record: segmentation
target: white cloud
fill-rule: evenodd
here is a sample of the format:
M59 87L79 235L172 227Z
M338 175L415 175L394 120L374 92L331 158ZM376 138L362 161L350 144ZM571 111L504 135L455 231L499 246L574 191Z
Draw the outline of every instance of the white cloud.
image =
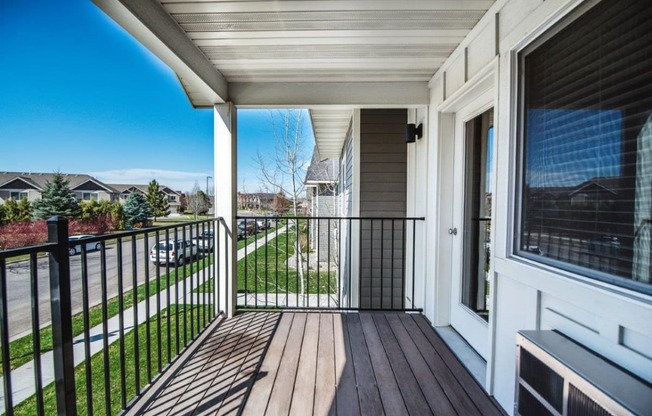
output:
M164 185L176 190L184 192L190 191L193 187L196 180L203 191L205 189L207 176L212 176L212 173L200 172L191 172L140 168L125 169L93 172L89 173L106 184L148 184L153 178L160 184ZM209 178L209 187L213 187L213 181Z

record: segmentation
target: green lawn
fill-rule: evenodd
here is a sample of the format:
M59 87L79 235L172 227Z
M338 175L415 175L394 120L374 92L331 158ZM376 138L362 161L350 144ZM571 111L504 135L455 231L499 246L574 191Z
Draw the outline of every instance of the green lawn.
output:
M245 292L252 293L256 290L260 293L300 293L300 274L296 271L297 265L296 261L292 261L289 265L286 261L294 255L294 243L296 239L296 233L292 231L287 234L284 233L252 252L238 262L238 292ZM336 270L330 270L330 276L327 270L320 269L319 273L312 269L303 277L307 280L306 291L310 294L332 294L337 292Z
M205 258L186 265L185 272L183 267L179 267L178 275L172 267L169 276L165 274L166 266L160 268L161 276L159 280L156 279L156 266L150 267L150 282L148 288L144 283L137 287L137 302L143 301L149 296L155 295L159 291L184 280L185 278L202 269L204 265L209 266L213 261L213 254ZM10 342L10 367L14 369L34 359L33 340L32 334ZM40 330L41 353L52 350L52 334L51 325ZM89 308L89 329L103 322L102 304ZM73 337L83 333L83 312L72 316L73 330ZM119 297L114 297L107 302L108 319L119 314ZM123 293L123 308L127 309L133 305L133 288ZM0 363L0 375L4 373Z
M139 370L138 382L141 389L150 382L152 377L159 373L159 369L168 364L168 354L174 357L184 347L186 340L188 344L208 322L205 318L208 314L206 306L191 307L174 305L150 319L149 335L146 324L138 325L138 347L136 349L135 330L124 336L124 360L120 357L120 342L116 341L108 348L109 368L104 367L104 353L100 352L91 358L92 413L98 415L117 414L123 407L123 403L127 403L137 395L135 369ZM87 414L86 385L86 366L84 362L75 368L75 379L78 414ZM54 383L44 389L44 414L56 414ZM36 397L34 396L15 407L15 415L37 415L37 406ZM110 400L107 400L105 392L105 374L108 370ZM139 355L138 366L136 366L135 353L137 349ZM160 350L158 346L159 333L161 341ZM149 336L150 350L146 349ZM124 371L122 372L121 361L124 361Z

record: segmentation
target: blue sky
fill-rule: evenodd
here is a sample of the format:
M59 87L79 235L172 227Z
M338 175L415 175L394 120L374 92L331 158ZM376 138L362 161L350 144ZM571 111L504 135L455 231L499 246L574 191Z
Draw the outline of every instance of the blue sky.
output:
M58 2L40 0L0 1L0 171L89 173L109 183L146 182L153 178L176 189L189 191L196 180L204 188L207 175L213 175L213 111L193 109L172 71L89 1L81 0ZM249 192L260 188L251 159L257 150L273 143L268 110L240 110L239 115L239 186L244 182Z

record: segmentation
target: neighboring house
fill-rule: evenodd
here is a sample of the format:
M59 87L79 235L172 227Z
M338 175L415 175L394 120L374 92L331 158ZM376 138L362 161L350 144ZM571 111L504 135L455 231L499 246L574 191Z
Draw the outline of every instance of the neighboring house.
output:
M48 173L31 173L9 172L0 172L0 203L10 198L17 199L26 198L31 202L40 198L44 188L47 182L52 181L54 174ZM118 199L118 191L110 186L88 175L82 174L67 174L63 174L63 178L69 182L69 188L74 194L78 201L88 201L92 200L101 201L105 200L114 201Z
M276 193L238 193L238 206L240 209L251 210L256 210L260 211L267 210L273 210L273 204Z
M307 170L304 183L306 188L307 217L333 217L338 216L338 204L337 185L339 162L338 158L333 158L321 160L317 147L315 146L310 164ZM310 223L310 243L313 250L319 247L319 261L324 261L335 254L335 250L331 250L330 247L336 247L336 239L338 222L334 220L328 220L312 219Z
M110 186L116 190L119 194L119 201L124 204L129 195L133 193L139 193L143 195L147 194L148 185L136 184L111 184ZM159 185L159 191L162 191L166 195L170 208L170 213L182 213L182 208L181 199L183 194L164 185Z

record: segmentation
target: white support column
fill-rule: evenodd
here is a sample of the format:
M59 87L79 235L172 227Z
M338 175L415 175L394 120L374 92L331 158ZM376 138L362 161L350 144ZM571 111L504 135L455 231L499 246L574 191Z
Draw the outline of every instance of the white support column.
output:
M237 242L236 222L237 206L237 158L237 117L235 108L231 102L214 106L214 176L215 198L215 217L223 217L226 230L222 228L220 232L220 251L216 257L219 262L218 274L220 305L229 318L234 315L237 297Z

